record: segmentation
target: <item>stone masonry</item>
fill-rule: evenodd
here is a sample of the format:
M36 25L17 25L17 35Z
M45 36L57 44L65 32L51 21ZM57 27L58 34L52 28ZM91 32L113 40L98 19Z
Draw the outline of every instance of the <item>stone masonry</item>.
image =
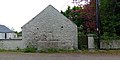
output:
M27 23L22 27L22 31L23 41L25 42L26 46L32 46L37 48L38 50L43 49L50 48L65 49L76 49L78 48L77 35L77 26L71 21L63 15L57 10L54 7L50 5L47 7L40 13Z

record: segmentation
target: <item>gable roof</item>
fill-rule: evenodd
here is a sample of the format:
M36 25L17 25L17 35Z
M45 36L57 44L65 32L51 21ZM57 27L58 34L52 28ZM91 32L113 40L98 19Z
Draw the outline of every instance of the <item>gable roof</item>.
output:
M14 32L10 30L10 29L3 25L0 25L0 33L7 33Z
M45 9L38 14L28 22L24 25L21 27L21 28L28 24L29 24L29 22L33 21L35 18L43 16L41 17L44 17L47 13L48 15L51 14L51 16L54 15L59 15L60 17L65 19L66 20L70 20L62 14L55 8L51 5L48 5ZM71 21L75 26L76 24Z

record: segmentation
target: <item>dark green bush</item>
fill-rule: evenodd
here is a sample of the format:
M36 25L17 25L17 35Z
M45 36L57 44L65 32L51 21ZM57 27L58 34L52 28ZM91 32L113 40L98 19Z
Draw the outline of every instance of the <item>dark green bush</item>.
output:
M101 37L102 40L119 40L120 38L120 36L115 35L117 34L112 34L112 36L109 35L109 33L105 32L104 33Z
M88 46L87 42L88 44L87 37L83 32L78 32L78 49L82 50L86 50L87 48L87 44Z

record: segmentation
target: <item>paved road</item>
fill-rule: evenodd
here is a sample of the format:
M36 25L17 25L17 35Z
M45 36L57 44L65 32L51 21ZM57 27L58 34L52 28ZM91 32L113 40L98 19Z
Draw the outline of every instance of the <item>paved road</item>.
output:
M68 53L70 54L66 53L57 53L51 54L45 53L47 54L43 53L0 53L0 60L120 60L120 55L114 55L100 54L82 54L78 53L80 54L74 53L70 53L72 54Z

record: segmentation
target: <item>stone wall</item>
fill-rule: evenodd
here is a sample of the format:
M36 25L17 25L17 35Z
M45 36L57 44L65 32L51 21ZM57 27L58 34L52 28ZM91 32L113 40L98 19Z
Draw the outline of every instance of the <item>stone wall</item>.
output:
M55 47L54 45L58 43L59 43L58 46L58 48L63 49L66 47L66 48L70 48L68 47L71 46L70 49L78 48L77 35L77 26L71 21L63 15L53 7L51 6L49 6L39 14L26 24L22 27L22 33L23 39L26 43L26 46L31 45L37 47L39 48L37 49L40 49L46 47L50 48L51 47ZM50 45L50 46L47 45L51 44ZM47 44L48 43L50 44ZM43 45L44 44L46 45ZM72 45L69 45L70 44Z
M25 44L23 40L21 39L0 39L0 49L10 50L14 50L19 49L17 48L24 49L25 48ZM46 49L47 48L61 48L61 47L65 49L68 49L72 47L72 43L69 41L62 41L64 42L60 41L39 41L37 42L38 46L38 50L42 49L41 48L41 47ZM101 44L100 42L101 49L120 49L120 40L101 40Z
M50 49L48 48L60 49L60 48L63 49L69 50L67 49L72 50L73 50L73 47L71 46L73 46L71 42L69 41L62 41L64 42L58 41L38 41L38 50L41 50L41 46L43 50L44 49Z
M24 47L24 43L22 39L0 39L0 49L11 50L15 50L19 48L19 49L23 49Z
M120 49L120 40L101 40L100 47L101 45L101 49Z

